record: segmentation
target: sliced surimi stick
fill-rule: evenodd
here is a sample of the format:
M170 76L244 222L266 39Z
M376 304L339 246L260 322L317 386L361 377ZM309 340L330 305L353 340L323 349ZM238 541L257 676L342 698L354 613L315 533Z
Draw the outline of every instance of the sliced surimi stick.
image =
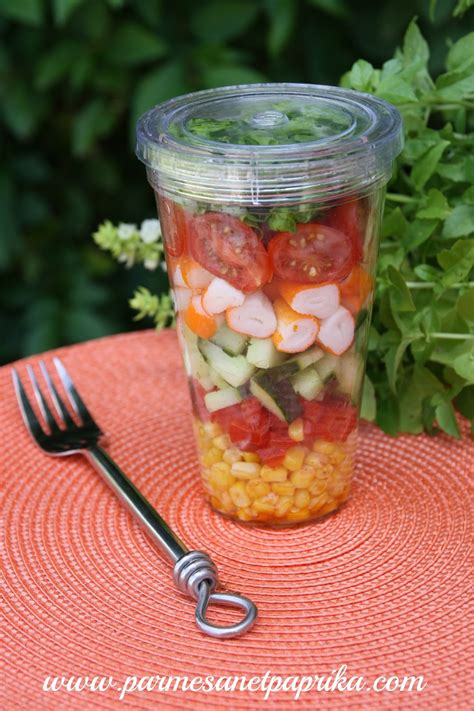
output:
M208 286L203 298L203 306L208 313L213 314L222 313L228 308L241 306L245 299L244 293L234 287L222 278L215 277Z
M185 321L189 328L197 335L204 339L209 339L214 335L217 329L217 323L215 318L206 312L202 305L202 295L198 294L192 297L189 305L185 313Z
M295 311L282 299L277 299L274 303L274 307L277 318L277 329L273 336L273 341L276 348L281 352L294 353L303 351L310 347L315 342L318 332L318 321L313 317L307 316L303 316Z
M193 289L206 289L214 278L214 276L198 263L188 257L183 257L180 261L179 266L185 285Z
M282 283L279 286L280 294L294 311L301 314L314 316L318 318L328 318L336 311L340 304L340 296L337 284L309 285Z
M177 311L186 311L190 303L192 296L192 292L189 288L183 287L175 286L172 292L176 312Z
M241 306L231 308L226 311L226 318L227 326L236 332L259 338L266 338L272 335L276 329L277 323L276 317L271 302L262 292L259 291L246 296L244 301Z
M353 342L355 329L354 319L349 310L341 305L334 314L328 318L321 321L318 337L318 341L324 349L335 355L340 355L350 348Z

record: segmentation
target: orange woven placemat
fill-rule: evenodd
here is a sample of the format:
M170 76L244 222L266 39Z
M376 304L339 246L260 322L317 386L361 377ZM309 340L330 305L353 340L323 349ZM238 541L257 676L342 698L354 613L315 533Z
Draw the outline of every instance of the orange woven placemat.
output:
M468 545L469 527L468 482L473 460L472 440L454 441L442 436L389 438L373 427L363 427L353 497L341 511L316 524L283 530L244 527L213 513L201 495L185 379L174 334L146 332L104 339L57 351L63 357L85 399L110 439L109 451L190 547L208 551L216 562L226 587L246 593L259 605L259 624L242 639L219 641L202 636L193 623L194 604L174 589L169 564L155 552L132 520L83 458L51 459L38 452L26 434L12 392L9 366L0 370L2 453L6 546L2 551L6 597L6 666L3 676L2 709L175 708L251 709L261 705L267 708L416 709L468 709L471 667L468 648ZM362 675L370 681L381 675L422 675L427 685L422 692L307 692L297 702L292 691L272 693L266 702L263 692L133 692L120 701L118 692L44 692L42 687L45 676L111 676L120 681L127 676L172 675L198 676L325 675L345 664L348 676Z

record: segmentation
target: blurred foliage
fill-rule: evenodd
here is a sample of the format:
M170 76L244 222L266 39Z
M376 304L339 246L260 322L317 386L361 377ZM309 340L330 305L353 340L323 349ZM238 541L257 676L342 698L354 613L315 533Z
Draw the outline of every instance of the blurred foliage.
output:
M140 265L125 272L90 242L90 233L105 216L115 222L138 222L156 212L151 191L147 187L143 169L132 153L135 118L151 105L182 92L228 84L262 80L337 83L341 74L360 56L377 65L392 54L415 11L431 48L431 72L436 76L441 70L448 45L473 26L472 0L267 0L179 0L171 4L158 0L0 0L0 112L1 148L0 179L0 362L6 362L28 353L132 328L127 297L140 284L157 292L166 290L166 274L146 272ZM458 20L450 17L455 7Z

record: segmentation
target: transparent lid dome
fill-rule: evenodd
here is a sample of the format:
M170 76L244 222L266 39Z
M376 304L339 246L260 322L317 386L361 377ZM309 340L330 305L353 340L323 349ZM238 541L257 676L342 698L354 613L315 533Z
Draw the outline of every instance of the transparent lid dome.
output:
M367 192L390 178L393 160L402 149L402 123L400 113L385 101L363 93L327 86L295 84L251 84L198 92L173 99L156 106L141 117L137 125L137 156L146 164L150 181L154 187L172 196L207 202L249 205L278 205L314 201L329 201L347 194Z

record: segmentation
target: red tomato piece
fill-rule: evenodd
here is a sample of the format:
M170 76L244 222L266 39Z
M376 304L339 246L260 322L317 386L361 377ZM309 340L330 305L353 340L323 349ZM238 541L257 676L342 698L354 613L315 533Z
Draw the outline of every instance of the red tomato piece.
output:
M347 401L340 398L331 398L323 401L306 401L304 405L304 426L305 440L323 439L331 441L344 441L351 432L355 429L357 422L357 409Z
M215 213L210 212L194 216L188 221L188 232L190 251L193 258L214 275L222 278L245 293L250 293L255 291L271 279L271 264L266 249L254 230L237 218L223 213Z
M315 223L299 224L295 233L285 232L277 234L269 243L269 253L272 263L274 274L282 280L300 283L319 283L340 281L346 277L351 270L354 260L351 238L340 231L326 225Z
M364 222L363 209L361 200L353 200L353 201L339 205L330 210L326 218L326 224L331 227L343 233L349 237L353 246L353 261L358 262L362 259L363 253L364 227Z
M263 448L259 449L257 453L260 457L263 463L271 467L275 467L279 466L282 462L287 451L288 447L280 446L270 446Z
M229 436L232 442L239 448L245 451L250 451L255 452L261 447L265 447L268 440L268 432L270 425L270 413L264 409L255 397L248 397L239 404L224 408L213 413L212 419L220 424L222 428Z
M187 222L188 216L183 208L169 199L157 193L155 193L159 217L165 244L168 254L173 257L180 257L184 250L186 242Z

